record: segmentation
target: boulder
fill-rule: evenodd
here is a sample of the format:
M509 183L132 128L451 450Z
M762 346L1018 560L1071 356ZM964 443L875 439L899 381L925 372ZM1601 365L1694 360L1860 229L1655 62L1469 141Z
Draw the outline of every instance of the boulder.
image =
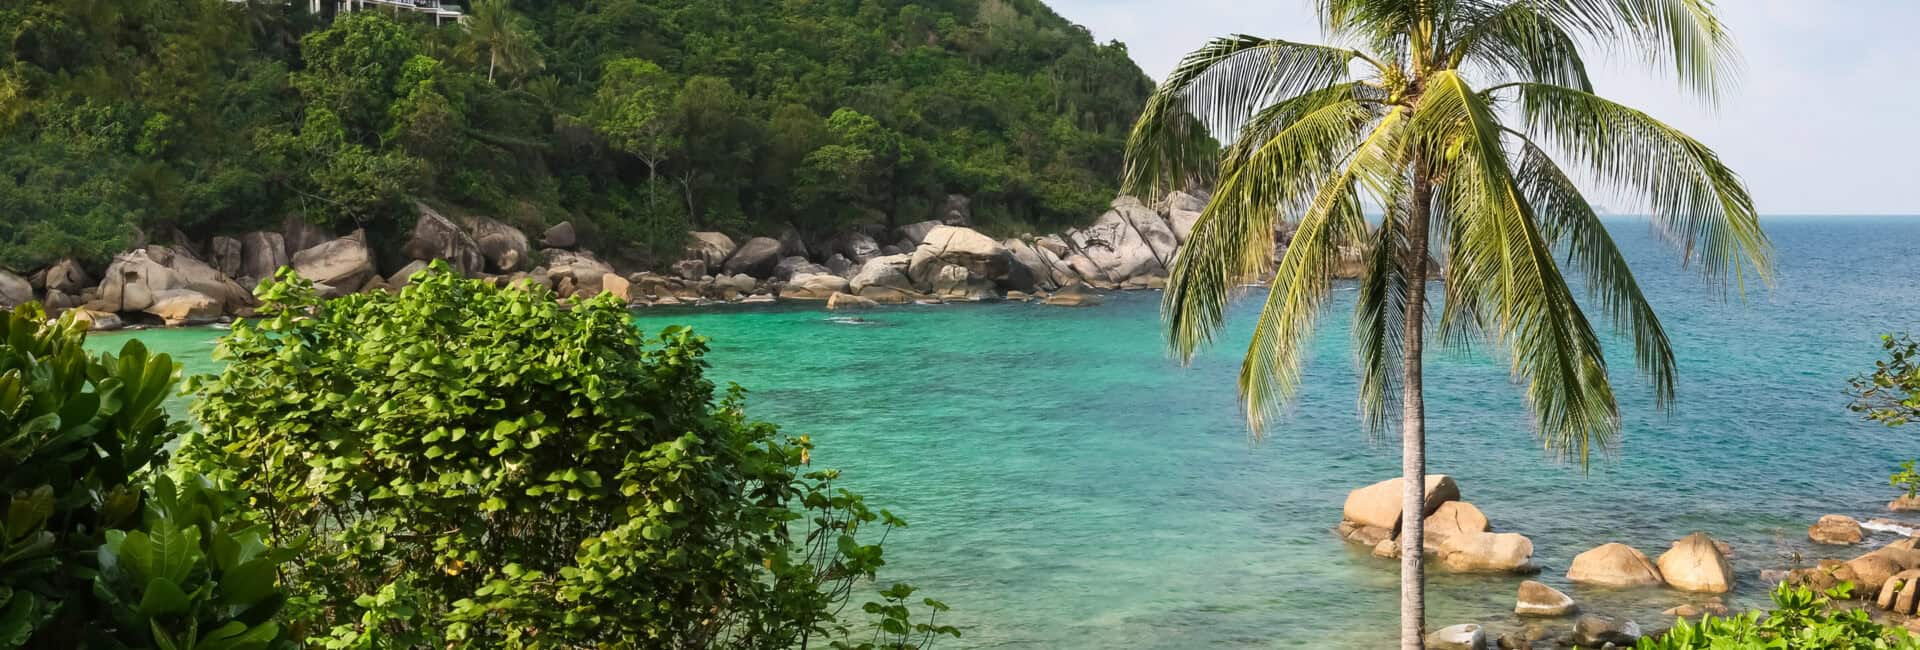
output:
M1540 582L1528 580L1521 583L1516 598L1515 614L1522 616L1545 617L1567 616L1577 612L1578 606L1572 598L1559 590Z
M775 267L772 277L779 280L786 281L800 275L816 275L821 274L834 275L828 267L810 262L807 258L799 256L783 257Z
M1641 633L1639 625L1629 620L1590 614L1580 617L1576 622L1572 639L1576 646L1588 648L1600 648L1610 644L1616 647L1627 648L1637 644Z
M836 293L828 298L826 308L831 311L868 309L876 307L880 304L872 299L845 293Z
M0 308L11 308L34 301L34 290L32 285L27 279L0 269Z
M62 317L72 317L75 322L87 324L89 331L109 331L124 328L124 321L116 314L109 312L86 309L73 309L64 313Z
M689 238L686 248L685 259L696 259L704 261L708 269L719 269L728 258L733 255L736 248L735 242L725 234L717 232L696 232L689 232Z
M1085 285L1076 283L1072 285L1066 286L1055 292L1042 301L1044 305L1072 307L1086 307L1097 306L1103 303L1104 299L1101 295L1088 290Z
M1434 546L1443 568L1453 573L1532 573L1538 570L1532 561L1533 545L1530 539L1517 533L1465 532L1428 540Z
M1402 478L1395 477L1350 492L1343 507L1343 519L1365 525L1386 528L1398 533L1402 509ZM1424 516L1436 513L1442 504L1460 499L1459 487L1450 476L1439 474L1426 476Z
M1394 542L1394 532L1388 529L1374 526L1361 525L1350 521L1343 520L1335 529L1336 534L1348 542L1354 544L1378 548L1383 542ZM1375 552L1378 557L1398 557L1398 551L1397 546L1391 546L1384 552Z
M962 194L949 194L940 212L940 221L948 225L966 226L971 224L972 211L970 197Z
M524 270L528 265L531 248L528 237L518 229L491 218L483 217L470 217L464 221L486 264L486 270L491 273L506 274Z
M898 232L904 248L911 246L915 247L926 242L929 235L936 229L946 224L939 220L928 220L899 227Z
M698 280L708 275L708 265L703 259L687 259L674 263L671 270L675 276L685 280Z
M1707 602L1705 603L1686 603L1664 610L1662 614L1669 617L1695 619L1708 615L1725 615L1729 610L1724 604L1715 602Z
M910 290L887 285L870 285L862 288L856 293L859 297L868 299L878 304L909 304L928 298L924 295Z
M915 286L924 289L931 286L935 276L945 266L963 267L974 278L989 281L998 281L1008 278L1013 262L1012 256L1000 243L970 228L937 225L926 234L923 242L913 252L908 265L908 274Z
M124 313L142 311L153 305L156 294L176 287L172 270L151 257L148 249L142 248L117 255L107 269L99 289L103 311Z
M1051 284L1061 287L1085 283L1085 281L1078 273L1073 270L1072 266L1047 247L1041 246L1037 242L1032 247L1033 252L1037 255L1046 266L1052 278Z
M565 286L571 290L560 290L561 297L579 295L585 297L597 296L604 288L601 282L605 276L614 273L614 268L585 251L568 251L553 249L544 252L547 259L547 275L553 282L557 290ZM569 281L563 285L562 280Z
M1179 242L1183 245L1190 239L1195 228L1203 213L1198 211L1173 210L1166 215L1170 227Z
M832 274L849 279L860 270L860 266L847 257L841 254L836 253L828 259L825 265Z
M1809 538L1816 543L1831 545L1858 545L1863 539L1863 531L1858 521L1850 517L1836 514L1830 514L1820 518L1808 531Z
M241 286L227 275L204 262L185 255L171 255L167 264L172 273L172 288L188 289L215 299L227 312L258 304L251 292Z
M1158 207L1163 212L1174 212L1178 211L1195 212L1203 212L1207 204L1206 200L1186 192L1176 190L1164 197Z
M415 203L419 217L402 251L408 258L416 260L446 260L452 268L464 276L474 276L484 271L486 262L476 241L462 229L424 203Z
M931 289L934 296L943 300L954 301L979 301L998 299L998 295L993 282L974 275L966 268L958 266L945 266L932 278Z
M716 276L713 283L713 289L721 299L731 300L753 292L757 283L754 277L743 274L736 274L729 276Z
M724 272L729 275L745 274L755 278L764 278L771 277L780 259L781 241L766 237L755 237L740 245L721 267Z
M1847 561L1837 572L1845 572L1843 578L1854 583L1861 593L1874 593L1893 576L1904 571L1920 568L1920 552L1896 542L1895 544L1884 547Z
M1442 504L1430 515L1425 518L1423 527L1426 536L1430 538L1470 533L1486 532L1491 530L1490 523L1486 516L1476 507L1464 501L1449 501Z
M907 273L912 257L905 254L871 258L862 267L850 280L850 291L857 295L863 295L866 288L878 286L893 288L908 292L915 292L914 285L908 277Z
M844 256L856 264L863 264L874 258L882 256L881 247L871 235L859 232L849 232L836 236L830 243L830 247L833 253Z
M636 296L658 296L671 295L678 283L674 278L651 272L641 272L628 276L628 280L634 291Z
M851 285L846 279L830 274L802 274L795 276L782 287L778 296L783 299L812 300L829 300L836 295L844 295Z
M43 283L44 289L77 295L91 287L97 286L94 280L76 260L68 258L59 261L45 270Z
M1137 276L1166 275L1165 262L1172 260L1170 256L1163 258L1156 248L1178 246L1170 231L1162 221L1159 229L1148 230L1155 243L1149 243L1149 235L1143 234L1136 223L1149 224L1148 218L1158 222L1158 216L1134 199L1125 198L1114 201L1114 208L1100 217L1089 227L1068 231L1067 238L1079 252L1085 255L1109 281L1118 282ZM1086 277L1090 274L1076 264L1074 269Z
M1920 497L1906 497L1904 495L1888 503L1887 509L1898 512L1920 512Z
M1010 253L1013 264L1009 277L1009 281L1003 284L1007 289L1029 293L1038 290L1052 291L1062 285L1056 281L1052 267L1032 245L1020 239L1005 239L1000 244Z
M154 294L152 304L142 310L163 320L167 326L173 327L211 323L219 319L224 313L222 303L214 298L189 289L167 289Z
M252 232L241 236L240 241L242 248L242 266L240 272L236 277L250 278L257 281L273 278L279 269L290 265L290 256L282 234L271 232Z
M56 290L49 289L45 294L43 305L49 313L58 313L67 309L80 306L86 302L79 296Z
M209 245L209 262L212 267L224 275L230 277L241 277L244 264L244 256L243 247L239 240L230 237L218 236L212 239Z
M371 251L366 244L364 231L357 231L352 235L332 240L300 251L292 256L291 265L299 275L313 282L327 285L331 289L321 292L324 297L337 297L361 286L375 273Z
M285 253L288 257L335 239L327 231L297 215L290 215L283 220L282 229Z
M569 221L564 221L547 229L543 235L541 242L541 248L570 249L578 246L578 236L574 225Z
M1170 269L1178 250L1180 240L1164 218L1156 211L1134 197L1123 197L1113 202L1113 207L1134 229L1141 239L1145 242L1159 262L1163 269Z
M1730 564L1710 537L1702 532L1694 532L1673 543L1672 547L1658 558L1657 565L1660 575L1670 586L1685 591L1709 593L1724 593L1730 590L1734 575Z
M1916 592L1920 590L1920 569L1909 569L1889 577L1877 592L1875 605L1881 609L1901 614L1913 614Z
M388 284L395 289L403 288L411 284L415 275L426 270L429 265L427 261L413 260L391 275Z
M631 303L633 299L630 282L626 278L610 272L603 274L600 280L601 294L610 293L615 297L623 302Z
M1426 647L1430 650L1489 650L1486 634L1482 627L1476 624L1460 624L1443 628L1428 634L1426 638Z
M1623 543L1608 543L1575 556L1566 576L1572 582L1611 587L1631 587L1660 585L1664 583L1660 572L1648 558L1636 549Z
M786 228L779 238L781 245L779 254L783 259L789 257L799 257L806 258L810 257L810 248L797 231L791 228Z

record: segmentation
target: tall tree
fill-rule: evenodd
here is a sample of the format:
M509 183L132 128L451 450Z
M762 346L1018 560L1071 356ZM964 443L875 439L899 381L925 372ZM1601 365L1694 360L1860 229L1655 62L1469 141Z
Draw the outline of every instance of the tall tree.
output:
M538 47L538 37L524 17L512 10L510 0L476 0L469 15L463 18L462 23L468 35L466 46L468 55L475 55L483 48L487 54L487 80L494 81L497 70L502 69L515 76L544 68L545 64Z
M1422 359L1430 319L1444 345L1484 338L1509 352L1546 449L1582 462L1614 444L1620 419L1600 340L1568 285L1557 253L1583 277L1590 297L1626 336L1663 409L1674 398L1674 359L1666 334L1605 228L1572 178L1583 174L1615 192L1643 199L1653 222L1683 246L1684 257L1720 288L1769 277L1771 251L1745 186L1708 147L1649 115L1595 95L1581 50L1596 43L1644 53L1651 63L1668 66L1683 87L1711 102L1727 79L1734 49L1709 0L1318 0L1318 16L1326 33L1359 49L1238 35L1214 40L1185 59L1154 93L1130 137L1125 186L1148 197L1199 177L1213 180L1216 190L1172 272L1163 307L1173 352L1185 360L1219 331L1235 286L1271 271L1274 277L1239 378L1246 415L1257 438L1299 383L1301 356L1344 249L1365 251L1353 322L1364 419L1379 430L1399 408L1405 495L1402 517L1402 648L1422 648L1424 619L1422 559L1426 437ZM1296 236L1276 267L1270 259L1275 219L1298 217ZM1195 123L1231 142L1214 161L1196 166L1191 151L1205 143ZM1443 280L1439 318L1429 317L1428 285ZM1362 212L1368 205L1385 208L1378 228Z

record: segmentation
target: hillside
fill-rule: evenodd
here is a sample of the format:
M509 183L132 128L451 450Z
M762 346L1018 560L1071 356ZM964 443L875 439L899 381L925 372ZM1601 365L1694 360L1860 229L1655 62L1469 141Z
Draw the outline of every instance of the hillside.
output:
M987 231L1039 230L1086 222L1114 196L1123 137L1151 85L1119 44L1104 44L1034 0L532 0L472 3L464 24L440 26L402 11L313 16L271 0L29 0L0 11L0 266L26 271L69 256L95 267L138 240L197 240L278 225L290 214L335 232L362 226L378 242L397 242L413 224L413 198L455 213L487 215L530 230L569 220L604 253L657 266L677 259L688 230L823 237L862 225L896 226L933 217L953 194L969 196L974 221Z

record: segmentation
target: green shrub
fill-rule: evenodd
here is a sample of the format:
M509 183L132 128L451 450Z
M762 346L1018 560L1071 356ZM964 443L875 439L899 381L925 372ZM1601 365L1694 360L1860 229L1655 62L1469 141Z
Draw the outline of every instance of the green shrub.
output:
M704 373L705 340L672 327L649 341L632 325L624 304L608 295L567 307L538 287L503 288L455 277L438 264L398 294L362 294L320 304L307 283L288 273L261 289L263 319L236 325L215 354L228 363L221 375L196 380L194 411L206 429L185 448L198 465L234 478L280 538L311 538L311 546L285 572L295 593L294 617L333 648L440 647L511 648L541 647L782 648L812 643L842 647L918 647L953 628L908 620L910 587L896 586L863 609L876 617L866 643L834 616L856 586L883 565L881 546L860 541L860 533L884 533L905 523L835 486L836 472L807 470L811 444L744 416L738 386L718 396Z
M1725 618L1706 617L1694 625L1679 619L1673 628L1658 640L1644 639L1638 645L1639 650L1736 650L1773 648L1799 650L1863 650L1872 649L1909 650L1920 649L1920 644L1902 628L1884 626L1873 621L1865 609L1837 607L1833 601L1848 599L1852 588L1849 582L1823 594L1805 588L1782 584L1772 594L1776 609L1768 613L1752 612Z
M166 462L165 444L183 431L181 424L169 421L162 406L174 384L175 366L167 355L152 355L131 339L117 355L90 356L83 348L86 327L65 319L49 325L37 305L0 314L0 513L0 648L165 648L209 650L263 650L285 641L274 619L283 600L274 581L277 562L286 556L265 546L262 529L227 525L227 504L211 483L198 478L149 478Z

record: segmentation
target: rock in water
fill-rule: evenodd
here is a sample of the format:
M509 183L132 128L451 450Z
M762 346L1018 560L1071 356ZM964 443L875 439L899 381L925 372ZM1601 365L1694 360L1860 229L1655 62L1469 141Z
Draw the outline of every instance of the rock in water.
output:
M1001 281L1007 279L1013 263L1012 255L995 240L969 228L937 225L925 236L925 241L912 252L908 266L908 274L915 286L923 290L931 287L937 274L945 266L957 266L965 269L972 277L988 281Z
M1354 490L1349 493L1343 508L1343 518L1363 525L1385 528L1398 533L1402 509L1402 479L1396 477ZM1448 475L1435 474L1426 476L1424 516L1436 513L1443 503L1460 500L1460 491L1454 480Z
M169 326L173 327L211 323L219 319L223 313L222 305L218 300L195 291L187 289L169 289L157 293L152 304L143 310L160 318Z
M1724 593L1730 590L1734 575L1730 564L1710 537L1703 532L1695 532L1675 542L1670 549L1659 557L1657 567L1662 577L1671 586L1680 590L1707 593Z
M826 306L828 310L834 311L868 309L876 307L880 304L871 299L844 293L835 293L828 300Z
M344 295L365 284L374 271L371 252L367 247L364 231L357 231L352 235L329 241L299 252L293 256L292 265L297 273L310 281L327 285L331 288L321 293L326 297Z
M1611 644L1622 648L1631 647L1637 643L1641 634L1639 626L1632 621L1597 615L1586 615L1579 618L1575 625L1573 640L1576 645L1581 647L1598 648Z
M1887 509L1898 512L1913 512L1920 511L1920 497L1907 497L1903 496L1888 503Z
M740 245L721 267L724 272L729 275L745 274L755 278L764 278L771 277L780 259L781 241L766 237L755 237Z
M1816 543L1832 545L1852 545L1859 544L1863 538L1862 528L1857 520L1843 515L1831 514L1821 517L1808 531L1809 538Z
M1565 577L1574 582L1612 587L1631 587L1660 585L1664 582L1658 569L1640 551L1622 543L1609 543L1580 554L1574 560Z
M485 261L475 240L459 227L424 203L416 203L419 217L409 238L403 247L403 253L411 259L420 260L446 260L454 270L465 276L474 276L485 270Z
M1559 590L1540 582L1529 580L1521 583L1517 593L1515 612L1519 616L1552 617L1567 616L1577 612L1578 606L1572 598Z
M689 232L689 239L686 249L686 259L699 259L704 261L708 269L719 269L722 265L734 252L736 248L735 242L725 234L717 232L697 232Z
M34 293L32 285L26 279L0 269L0 308L11 308L34 301Z
M1530 539L1516 533L1470 532L1446 536L1437 540L1431 547L1440 556L1443 568L1456 573L1532 573L1538 570L1532 562L1533 545Z
M1459 624L1440 629L1429 634L1426 639L1426 646L1431 650L1488 650L1487 637L1482 627L1476 624Z
M1469 533L1489 532L1491 528L1489 520L1475 505L1462 501L1450 501L1441 504L1433 513L1424 519L1424 533L1430 537L1455 535Z
M1044 299L1043 304L1052 306L1083 307L1097 306L1103 303L1104 297L1087 289L1085 285L1073 284L1063 288Z

